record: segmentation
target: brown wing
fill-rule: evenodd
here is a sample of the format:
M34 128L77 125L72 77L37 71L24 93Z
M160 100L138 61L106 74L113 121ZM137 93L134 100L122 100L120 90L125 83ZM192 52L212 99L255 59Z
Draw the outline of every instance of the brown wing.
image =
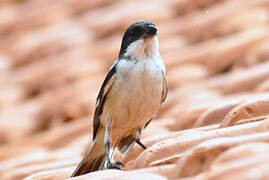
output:
M167 96L168 90L168 88L166 76L166 72L162 72L163 78L163 87L161 101L162 104L165 100Z
M110 88L111 88L115 78L113 77L115 77L117 62L111 67L111 68L106 76L106 77L102 85L97 98L96 107L94 115L93 126L93 139L95 139L97 133L100 125L100 115L102 114L103 110L104 102L105 104L106 97L108 93Z

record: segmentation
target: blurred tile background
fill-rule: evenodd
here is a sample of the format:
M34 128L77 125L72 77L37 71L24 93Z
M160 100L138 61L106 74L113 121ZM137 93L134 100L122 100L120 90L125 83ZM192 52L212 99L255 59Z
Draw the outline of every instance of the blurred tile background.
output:
M246 174L240 165L235 165L240 171L235 172L231 169L221 171L217 168L225 165L210 160L221 157L234 157L233 152L250 151L254 153L253 147L260 147L261 151L268 154L268 143L239 146L245 137L253 142L267 142L269 138L266 133L269 102L268 96L269 84L269 0L263 0L153 0L98 0L67 0L63 1L43 0L0 0L0 179L20 179L31 176L27 179L44 179L45 174L50 179L62 179L68 177L81 158L91 139L91 125L96 97L107 71L118 55L122 36L128 26L138 20L150 20L157 24L161 53L167 67L169 86L169 95L158 115L145 132L144 141L150 147L144 152L136 146L128 158L122 158L130 172L130 177L135 169L141 169L145 177L173 179L183 177L209 179L220 178L219 173L223 179L234 177L244 179ZM256 164L261 170L260 177L268 177L268 159L257 157L249 163ZM228 142L222 139L223 146L201 145L204 141L222 137L232 137L236 139ZM199 158L195 150L196 145L205 148L202 165L187 167L186 162L198 162ZM182 138L199 138L196 140L182 145ZM231 156L226 150L232 148L239 148L231 151ZM208 155L213 150L214 158ZM96 173L93 177L98 178L100 174ZM109 172L114 179L114 172ZM259 132L263 138L256 136ZM218 170L211 170L213 166ZM87 175L85 179L92 178Z

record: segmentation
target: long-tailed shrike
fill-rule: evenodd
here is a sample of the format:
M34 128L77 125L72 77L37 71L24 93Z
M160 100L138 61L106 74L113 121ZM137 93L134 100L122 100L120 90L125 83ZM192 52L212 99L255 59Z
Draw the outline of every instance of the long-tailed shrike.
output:
M156 114L160 108L161 104L166 100L167 92L166 69L159 51L159 47L157 35L157 28L152 22L140 21L129 26L124 35L122 41L119 56L110 69L100 89L97 99L93 122L93 141L88 151L71 177L73 177L105 168L109 168L120 169L121 162L112 163L112 158L116 147L122 153L127 154L132 148L135 143L145 149L146 148L140 141L141 134L145 128Z

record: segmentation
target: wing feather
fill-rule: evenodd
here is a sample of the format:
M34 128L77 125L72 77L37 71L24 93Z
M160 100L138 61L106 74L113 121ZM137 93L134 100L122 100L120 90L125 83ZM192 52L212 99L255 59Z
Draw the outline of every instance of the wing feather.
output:
M161 101L162 104L165 100L167 96L168 91L168 87L166 75L166 72L162 72L163 78L163 87Z
M105 78L105 79L102 85L97 98L96 107L94 115L93 124L93 139L95 139L97 133L100 125L100 115L102 114L103 110L104 102L105 104L106 97L113 84L115 79L115 74L116 72L117 60L116 63L113 64Z

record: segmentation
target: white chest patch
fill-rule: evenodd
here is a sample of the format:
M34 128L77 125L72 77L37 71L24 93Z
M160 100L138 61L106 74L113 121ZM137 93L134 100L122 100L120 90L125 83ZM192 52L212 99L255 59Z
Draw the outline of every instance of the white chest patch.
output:
M163 80L162 73L165 68L162 61L161 57L159 55L153 59L147 59L143 61L125 60L120 60L117 68L117 72L116 79L114 83L107 103L105 108L108 116L113 116L114 125L119 126L123 128L129 129L131 127L136 127L140 125L142 126L148 121L155 116L159 109L161 104L161 99L163 84ZM117 125L117 119L122 123ZM122 122L126 122L123 126ZM134 126L134 123L138 125Z

